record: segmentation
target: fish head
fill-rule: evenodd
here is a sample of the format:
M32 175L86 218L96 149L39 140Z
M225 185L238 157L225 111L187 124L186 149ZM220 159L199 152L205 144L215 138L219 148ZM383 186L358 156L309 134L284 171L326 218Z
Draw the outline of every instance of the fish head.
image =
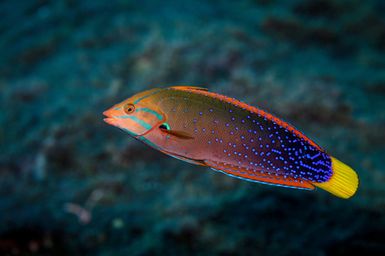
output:
M109 109L103 112L104 117L105 115L104 121L109 124L117 127L127 132L131 135L135 137L143 136L151 131L163 123L165 118L164 114L159 110L157 106L153 101L149 100L142 100L147 94L151 94L151 90L144 93L146 94L141 93L133 96L113 106Z

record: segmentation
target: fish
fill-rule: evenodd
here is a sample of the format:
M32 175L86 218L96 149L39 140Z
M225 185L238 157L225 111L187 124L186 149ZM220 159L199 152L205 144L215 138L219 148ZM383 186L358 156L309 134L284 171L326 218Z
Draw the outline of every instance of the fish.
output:
M153 148L175 158L194 164L208 167L214 170L236 178L265 184L298 189L313 190L318 187L340 198L348 199L354 195L358 189L359 179L357 174L352 168L330 155L322 148L289 123L259 108L255 107L233 98L210 91L202 87L180 85L163 88L155 88L138 93L103 112L105 122L120 129Z

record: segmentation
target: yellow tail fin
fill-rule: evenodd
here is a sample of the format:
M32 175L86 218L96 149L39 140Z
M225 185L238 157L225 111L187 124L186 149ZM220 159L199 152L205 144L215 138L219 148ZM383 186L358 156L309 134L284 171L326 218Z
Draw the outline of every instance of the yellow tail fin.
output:
M354 195L358 187L359 182L357 173L354 170L337 159L331 156L332 164L332 168L333 174L330 179L326 182L318 183L314 183L312 184L323 189L337 196L345 199L349 198Z

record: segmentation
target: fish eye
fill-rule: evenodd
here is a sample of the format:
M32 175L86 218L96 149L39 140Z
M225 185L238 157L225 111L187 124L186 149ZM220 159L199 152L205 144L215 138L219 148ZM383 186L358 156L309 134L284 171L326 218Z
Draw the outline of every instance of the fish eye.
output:
M134 105L129 103L130 104L126 104L124 107L124 111L126 114L130 114L134 112L135 111L135 107Z

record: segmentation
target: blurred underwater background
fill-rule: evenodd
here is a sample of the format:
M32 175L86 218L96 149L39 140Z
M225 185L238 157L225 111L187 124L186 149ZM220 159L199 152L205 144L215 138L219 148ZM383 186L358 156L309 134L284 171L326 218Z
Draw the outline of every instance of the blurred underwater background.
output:
M385 255L385 1L311 0L174 1L142 0L95 1L55 0L1 1L0 6L0 192L0 255L327 255ZM339 199L319 189L312 192L255 184L232 178L205 168L178 161L150 148L103 122L103 111L131 95L146 89L173 85L197 85L241 100L270 112L293 124L334 156L353 167L361 177L358 193L350 200Z

